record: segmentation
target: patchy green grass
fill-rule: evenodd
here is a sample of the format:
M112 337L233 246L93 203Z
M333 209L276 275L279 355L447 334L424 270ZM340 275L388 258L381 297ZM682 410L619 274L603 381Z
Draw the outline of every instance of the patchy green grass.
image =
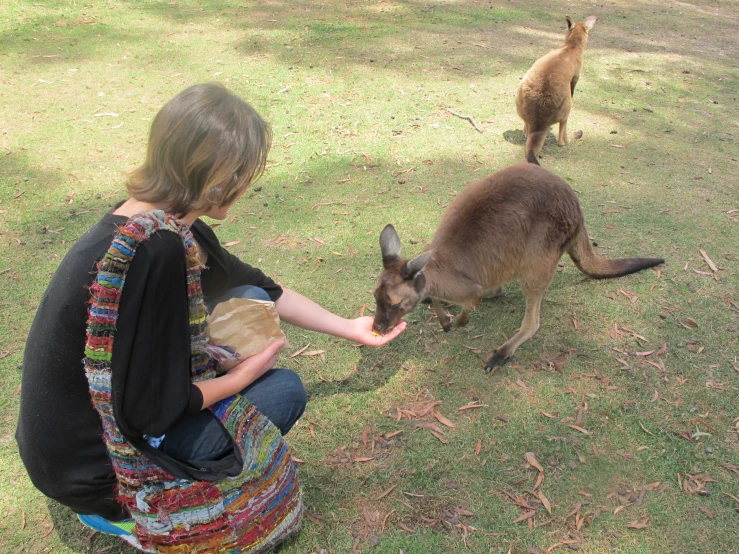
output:
M289 438L300 464L308 515L301 535L282 550L287 553L372 551L385 553L524 552L567 551L567 543L586 553L738 552L739 438L737 427L739 205L737 187L739 8L731 1L665 2L626 0L606 4L520 1L240 2L233 1L99 2L7 0L0 9L0 427L0 549L4 552L133 552L109 538L83 530L69 510L45 499L28 481L13 441L24 341L42 293L67 248L123 195L123 173L142 161L149 121L166 100L191 83L220 80L249 101L272 123L275 139L267 174L216 230L223 241L241 240L232 250L283 282L347 317L372 308L371 290L381 267L377 236L388 221L398 228L406 253L416 253L429 240L445 206L464 186L497 169L523 160L523 137L513 102L519 79L535 59L562 42L565 16L599 15L586 54L569 128L584 130L584 139L561 149L550 135L540 163L569 181L578 192L590 233L605 256L664 256L664 267L608 282L585 279L567 259L544 299L541 331L496 375L484 375L480 360L515 331L523 315L523 296L515 283L473 312L469 328L443 335L429 308L417 308L403 337L381 350L358 349L341 340L287 328L294 350L309 343L327 356L284 359L282 364L299 371L312 397L305 417ZM539 472L525 458L531 452L543 469L544 482L534 491ZM422 411L438 400L437 413L454 428ZM446 109L474 117L482 133ZM719 267L711 270L700 249Z

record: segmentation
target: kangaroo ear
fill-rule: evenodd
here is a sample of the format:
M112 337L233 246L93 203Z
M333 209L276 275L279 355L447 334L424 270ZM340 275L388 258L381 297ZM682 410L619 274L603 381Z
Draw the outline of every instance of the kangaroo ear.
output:
M588 31L592 30L596 22L598 16L592 15L590 16L589 16L584 20L584 24Z
M402 275L404 279L409 279L413 277L424 268L436 250L429 250L410 260L405 263L402 270Z
M401 247L400 240L396 231L392 225L388 224L381 233L380 238L380 246L382 254L383 264L386 268L391 263L399 259Z
M565 17L567 23L567 27L569 31L572 27L573 26L571 18L568 16Z
M423 271L419 271L414 277L413 282L414 288L419 295L426 285L426 279Z

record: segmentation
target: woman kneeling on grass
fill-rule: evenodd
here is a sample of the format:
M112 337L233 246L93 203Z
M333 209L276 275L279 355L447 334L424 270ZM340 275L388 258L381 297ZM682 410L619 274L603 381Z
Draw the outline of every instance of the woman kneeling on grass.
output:
M283 287L223 249L212 230L198 218L226 219L230 207L264 171L272 131L252 107L218 84L202 84L185 89L162 108L151 126L146 162L128 177L129 199L107 214L74 244L60 265L41 302L26 344L17 438L22 458L36 488L75 511L86 526L119 536L143 552L260 552L269 550L297 530L303 509L295 467L282 437L304 412L307 396L299 378L293 371L273 368L281 341L223 373L216 370L228 353L207 343L205 309L234 296L273 300L282 321L375 347L387 343L403 331L404 323L386 336L373 336L370 316L347 320L333 314L298 293Z

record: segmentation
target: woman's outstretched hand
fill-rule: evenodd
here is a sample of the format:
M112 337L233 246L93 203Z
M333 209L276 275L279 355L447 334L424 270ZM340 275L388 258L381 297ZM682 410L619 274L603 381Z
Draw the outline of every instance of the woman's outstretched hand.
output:
M275 303L278 313L283 321L309 330L327 334L374 347L381 346L391 341L406 329L406 322L401 322L391 331L384 335L374 334L372 329L373 317L364 316L354 319L346 319L329 311L297 292L287 288L283 288L283 293Z
M393 330L383 335L374 333L372 328L373 322L373 318L368 316L364 316L350 321L354 328L350 339L363 345L376 347L381 346L393 340L404 331L407 325L406 321L401 321Z

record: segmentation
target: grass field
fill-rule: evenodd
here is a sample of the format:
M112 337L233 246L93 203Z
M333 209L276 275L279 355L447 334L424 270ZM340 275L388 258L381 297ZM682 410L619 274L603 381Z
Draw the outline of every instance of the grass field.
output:
M308 513L301 533L282 553L545 553L739 553L739 101L739 4L730 0L679 2L620 0L598 4L580 1L326 0L318 2L4 0L0 11L0 552L132 553L115 540L83 529L70 511L35 491L18 457L14 436L25 338L44 289L69 246L116 202L124 198L124 173L142 162L150 119L173 94L196 82L220 81L254 105L273 127L275 137L266 174L215 230L232 251L282 282L347 317L374 310L372 291L381 267L378 236L385 223L396 225L407 256L420 252L450 200L476 179L524 159L524 138L513 100L519 80L535 59L563 43L565 17L596 16L568 128L584 130L584 139L561 148L550 134L540 162L574 187L601 255L665 257L662 267L615 280L588 280L565 258L542 306L542 329L496 374L484 375L481 360L514 333L523 317L524 299L516 283L475 310L468 327L445 335L425 304L408 316L409 329L389 346L375 350L288 327L291 353L306 345L324 354L279 360L299 372L312 398L305 416L288 438L299 464Z

